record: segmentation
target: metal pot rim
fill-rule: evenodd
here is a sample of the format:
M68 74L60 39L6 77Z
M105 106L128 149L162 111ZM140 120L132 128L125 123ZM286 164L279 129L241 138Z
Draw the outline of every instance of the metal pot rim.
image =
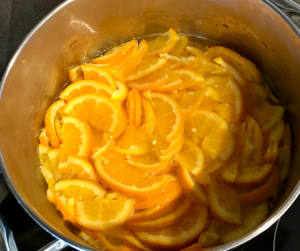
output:
M211 250L220 251L228 250L235 248L252 239L269 228L271 226L285 213L297 198L300 192L300 180L291 193L280 207L261 225L252 231L236 240ZM5 166L4 160L0 148L0 169L2 169L5 179L10 189L18 202L34 221L55 238L65 241L70 246L76 249L80 248L82 250L91 250L91 248L88 249L81 244L65 236L57 231L42 220L27 204L17 190L10 178L10 176ZM66 0L56 7L39 22L28 34L21 43L13 55L7 66L0 83L0 102L7 77L17 58L24 47L31 38L51 17L73 1L75 0ZM258 0L264 3L273 10L290 26L300 40L300 32L298 28L284 12L269 0Z

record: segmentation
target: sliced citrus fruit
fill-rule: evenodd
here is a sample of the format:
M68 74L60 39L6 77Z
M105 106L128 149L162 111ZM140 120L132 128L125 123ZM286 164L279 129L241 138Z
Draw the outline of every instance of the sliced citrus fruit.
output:
M215 214L225 221L234 224L241 224L241 209L237 193L237 191L229 184L224 183L220 181L213 180L209 185L208 189L209 197L211 208Z
M69 221L75 225L78 225L75 218L75 210L74 208L75 202L74 198L72 198L66 199L65 197L61 196L54 195L54 201L56 206L60 211L63 215L65 220Z
M131 236L126 236L125 235L124 240L125 245L131 249L135 250L144 251L152 251L152 249L140 241L137 237Z
M152 72L153 72L161 68L166 64L167 60L163 58L145 58L143 59L142 59L139 65L132 71L130 73L126 78L127 81L131 81L144 77Z
M169 142L173 140L178 137L178 135L182 132L183 128L183 121L181 108L179 106L176 101L175 101L167 95L156 92L152 92L151 95L154 106L156 122L156 129L160 134L164 138Z
M91 235L85 231L82 230L78 235L84 240L94 247L99 248L100 250L101 246L99 242L99 241L96 240L93 235Z
M101 96L98 94L87 93L89 94L84 94L77 97L68 102L63 111L65 114L73 116L78 118L94 127L104 131L105 132L115 133L118 130L119 120L121 114L120 107L115 102L108 98Z
M139 130L134 127L129 125L125 129L123 133L117 138L116 137L115 143L113 147L113 151L120 154L127 155L142 155L148 152L149 148L149 142L146 137L142 130Z
M183 146L180 153L176 154L175 161L179 163L179 165L186 169L186 170L194 175L196 175L202 172L204 165L204 158L202 150L193 142L187 139L185 139Z
M147 99L143 98L141 98L142 112L141 117L141 121L142 129L150 139L155 129L156 122L155 117L155 113L153 108L151 104Z
M123 83L125 82L123 82L116 80L117 88L117 90L116 90L112 93L111 98L113 100L122 101L126 99L128 91L127 86Z
M234 182L238 174L238 164L240 164L236 161L237 162L230 163L225 169L222 173L221 175L223 179L231 183L235 183Z
M177 41L175 45L171 51L168 53L171 55L177 56L181 56L185 51L186 47L188 43L188 37L186 36L179 36L177 39Z
M264 184L257 188L247 193L243 193L239 195L239 199L241 204L245 206L248 206L256 204L262 202L272 196L276 190L280 182L281 178L280 169L276 166L274 166L271 171L270 175Z
M65 104L63 100L59 100L52 104L47 111L45 117L45 124L47 135L51 144L52 147L54 148L58 148L60 143L60 142L55 126L55 120L59 115L60 117L60 112L65 106Z
M156 206L135 212L132 216L129 221L131 223L136 222L140 222L149 221L160 217L172 211L180 205L182 201L181 198L179 199L177 199L163 205L156 205Z
M108 161L104 161L99 158L95 160L95 164L96 170L99 175L109 187L119 192L134 198L141 199L146 199L154 196L158 193L163 190L166 185L170 182L171 176L167 175L153 176L148 175L148 173L137 169L128 165L123 161L108 159Z
M83 200L77 201L76 210L76 220L80 225L89 229L96 230L103 230L110 229L122 225L133 212L133 199L128 199L121 195L117 193L113 192L114 193L107 193L105 198L97 197L92 200Z
M156 88L155 90L159 92L171 92L176 90L180 88L183 84L183 83L179 76L172 71L167 68L164 68L164 69L167 73L168 77L167 81L161 86L157 87Z
M269 163L271 164L265 164L250 166L239 166L238 169L238 174L235 179L235 183L240 184L246 184L259 183L263 181L267 178L270 173L272 169L273 163Z
M221 219L212 215L211 219L208 225L204 231L202 231L198 239L198 243L199 243L203 246L201 247L206 247L214 245L219 239L222 233L221 230L224 223Z
M139 93L137 89L133 88L133 91L135 99L135 112L134 125L136 129L138 129L140 125L141 121L141 111L142 113L141 108L142 110L141 105L141 98Z
M114 89L107 85L96 81L94 80L82 80L70 85L65 89L63 91L59 96L59 98L64 100L68 102L69 101L74 98L80 95L87 93L96 93L102 96L110 98L114 90Z
M145 231L134 231L138 238L139 238L150 246L156 247L169 248L180 248L185 246L193 241L205 227L207 220L208 213L206 207L198 205L194 205L190 207L190 208L179 221L175 224L167 227L163 227L158 229Z
M260 82L261 75L259 71L257 69L254 63L246 59L237 53L227 48L220 46L214 46L209 49L207 54L205 55L208 57L213 60L214 59L218 57L222 57L226 62L232 65L237 68L238 71L244 76L247 81L253 82L259 84Z
M170 28L167 32L159 36L152 41L149 41L148 44L148 50L145 56L146 57L152 57L160 53L167 53L172 50L175 45L178 38L178 36L176 32L172 29Z
M241 224L237 226L229 225L227 225L225 232L221 237L220 239L221 243L227 243L239 238L250 232L252 230L259 226L263 221L267 218L269 209L269 204L268 202L264 202L257 205L242 208L241 217Z
M179 168L179 175L180 181L185 190L190 194L198 201L203 204L208 205L208 199L206 194L201 185L197 184L192 177L192 176L186 169L181 166Z
M150 230L169 226L176 222L192 205L192 201L191 199L187 197L182 203L182 204L172 211L158 218L152 220L140 222L130 222L126 225L129 229L138 230Z
M64 161L67 160L67 155L74 154L81 156L86 156L90 148L91 142L91 133L89 125L76 118L71 116L64 116L62 120L63 122L61 135L63 142L60 146L60 161Z
M93 167L89 162L82 158L74 155L69 155L67 161L65 162L60 162L58 166L58 173L60 173L62 179L83 179L90 180L96 183L98 182L95 172Z
M39 143L43 145L48 146L50 145L50 142L46 132L46 128L44 127L41 131L39 138Z
M81 66L77 66L75 67L69 71L69 76L70 80L74 83L74 82L79 81L84 79L84 76L82 71Z
M122 81L122 82L126 81L125 77L122 73L120 69L119 69L115 66L101 66L105 71L111 75L112 75L112 77L116 80ZM100 65L95 65L98 66Z
M106 134L101 130L92 129L92 135L91 150L92 158L96 158L105 152L110 150L113 146L114 142L114 138L110 138L106 139Z
M82 65L81 67L84 74L84 79L87 80L94 80L107 85L114 89L118 88L114 79L110 73L103 67L99 67L95 65Z
M183 83L183 85L182 87L188 90L193 90L197 89L202 85L204 80L203 76L196 72L188 69L180 69L172 71L179 76Z
M120 61L124 59L124 56L128 50L138 45L136 40L132 40L128 42L114 47L108 51L102 56L96 58L91 61L94 63L99 64L103 64L112 63Z
M133 90L131 90L128 92L127 101L127 110L129 117L129 125L134 125L135 115L135 96Z
M124 76L127 76L129 72L131 72L134 67L136 66L138 53L139 53L139 50L137 46L135 46L127 52L125 56L126 56L124 60L117 66L120 70Z

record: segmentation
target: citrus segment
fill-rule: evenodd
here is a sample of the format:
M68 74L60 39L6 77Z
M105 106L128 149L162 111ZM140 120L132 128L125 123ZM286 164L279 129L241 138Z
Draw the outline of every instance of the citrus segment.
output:
M167 68L165 68L166 74L167 72L168 77L166 81L162 86L157 86L155 90L159 92L171 92L176 90L180 88L183 84L183 83L179 76L172 71Z
M111 98L113 100L122 101L126 99L128 91L127 87L123 82L116 80L117 90L116 90L112 93Z
M106 139L106 135L103 131L94 129L92 131L92 139L90 151L92 158L96 158L105 152L110 150L113 146L114 142L114 139L109 139L111 138Z
M197 89L202 85L204 80L202 75L200 75L200 74L188 69L180 69L172 71L179 76L183 83L183 88L187 89L188 90L193 90Z
M79 81L84 79L84 76L82 71L81 66L77 66L75 67L69 71L69 76L70 80L74 83L74 82Z

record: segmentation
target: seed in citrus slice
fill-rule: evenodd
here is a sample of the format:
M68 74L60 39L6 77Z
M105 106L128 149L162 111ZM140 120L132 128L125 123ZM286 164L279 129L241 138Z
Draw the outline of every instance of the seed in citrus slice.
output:
M182 204L172 211L158 218L152 220L140 222L131 222L127 223L127 227L130 229L137 230L150 230L164 227L169 226L176 222L192 205L192 199L191 199L187 197L182 203Z
M101 157L95 160L95 167L97 172L106 184L108 186L116 191L124 194L130 197L140 199L146 199L154 196L165 188L165 187L170 181L171 177L170 175L150 176L148 172L142 171L130 166L124 161L117 160L111 159L107 159L104 162Z
M113 100L122 101L126 99L128 91L127 86L122 82L118 80L116 80L117 88L117 90L116 90L112 93L111 98Z
M136 40L132 40L128 42L114 47L107 52L102 56L96 58L92 60L93 63L100 64L114 63L119 61L123 60L124 56L125 53L130 49L138 45Z
M246 184L259 183L263 181L267 178L270 173L272 169L273 163L269 163L271 164L263 164L255 166L239 166L238 169L238 174L236 178L235 179L235 183L240 184Z
M133 199L128 199L123 196L119 194L114 192L115 193L107 193L105 198L97 197L93 200L83 201L78 201L76 208L76 220L80 225L93 230L103 230L110 229L122 225L133 212Z
M253 116L256 120L264 132L268 131L278 123L282 117L284 113L285 109L283 106L275 105L275 106L271 104L266 100L265 100L260 107L254 107L253 110Z
M170 28L167 32L159 36L153 40L148 42L148 50L145 56L146 57L152 57L160 53L167 53L173 49L175 45L178 38L178 36L176 32L172 29Z
M208 191L211 208L215 214L219 216L223 220L230 223L235 224L241 224L241 209L237 193L237 191L229 184L224 183L220 181L213 180L208 187Z
M208 57L212 60L218 57L222 57L226 62L234 66L247 81L253 82L259 84L260 82L261 76L260 72L256 68L255 64L243 57L237 53L227 48L220 46L212 46L208 51L206 55Z
M162 70L158 70L151 73L144 77L137 79L136 81L132 81L128 83L128 86L131 88L135 88L140 91L153 90L159 89L161 87L166 83L168 82L169 78L169 76L166 71Z
M188 43L188 37L186 36L178 36L177 41L175 45L171 51L168 53L171 55L177 56L181 56L185 51L186 47Z
M110 98L114 90L114 89L107 85L96 81L94 80L82 80L70 85L65 89L63 91L58 97L68 102L69 101L74 98L80 95L87 93L96 93L102 96Z
M84 94L77 97L68 102L63 111L65 114L76 117L96 128L104 131L105 132L115 133L118 129L121 110L119 106L115 102L108 98L98 95L99 94L87 93L89 94Z
M48 146L50 145L50 142L46 132L46 128L44 127L41 131L39 138L39 143L43 145Z
M192 176L186 169L181 166L179 168L179 178L182 185L186 191L190 194L198 201L203 204L208 205L208 199L206 194L201 186L194 180Z
M58 173L62 174L62 179L79 179L90 180L96 183L98 182L93 166L87 161L84 159L75 155L69 155L67 161L65 162L60 162L58 166Z
M59 100L52 104L47 111L45 117L45 124L47 135L51 144L52 147L54 148L58 148L60 143L59 139L55 126L55 120L59 115L60 111L65 107L65 104L63 100Z
M267 201L256 205L242 208L241 217L241 224L236 226L231 225L227 225L225 230L225 234L221 236L221 243L227 243L239 238L250 232L252 230L259 226L263 221L267 218L269 209L269 204Z
M74 82L79 81L84 79L84 76L82 71L81 66L77 66L75 67L69 71L69 76L70 80L74 83Z
M285 130L285 124L282 118L269 132L268 143L267 151L265 153L264 158L269 162L274 162L276 159L278 151L278 148L279 142L282 138L284 134Z
M204 80L202 75L199 74L194 71L187 69L180 69L172 71L179 76L183 83L183 88L187 89L188 90L193 90L198 89L202 85Z
M149 141L147 140L145 135L142 130L137 130L134 126L128 126L127 125L124 131L119 137L115 139L115 143L113 147L113 151L120 154L127 155L142 155L148 152L149 148Z
M130 73L126 78L127 81L131 81L144 77L149 74L161 68L166 64L167 60L163 58L158 58L154 57L156 58L146 58L142 59L139 65L132 71Z
M141 108L142 110L141 103L141 98L139 93L137 89L133 88L133 91L135 99L135 112L134 125L136 129L138 129L140 125L141 121L141 111L142 113Z
M91 142L91 131L88 125L77 118L70 116L64 116L62 120L63 122L61 135L63 142L60 146L60 161L62 162L67 160L67 155L74 154L80 156L86 156L90 148Z
M190 207L190 208L176 224L170 226L164 227L158 229L145 231L134 231L138 238L139 238L150 246L157 247L177 249L177 248L181 248L191 243L200 233L204 228L206 224L207 220L208 213L206 207L195 204Z
M149 221L160 217L172 211L179 206L182 202L181 197L177 199L165 204L161 205L157 205L153 207L142 210L139 211L134 213L131 217L129 221L131 223L136 222L140 222Z
M75 225L77 225L77 223L75 217L75 207L74 209L75 202L74 198L72 198L66 199L66 198L62 196L54 195L54 201L56 206L63 215L65 220L69 221Z
M156 92L151 93L152 101L154 105L155 116L156 120L156 129L160 134L164 138L169 142L173 140L178 137L178 135L182 132L183 128L183 121L181 108L179 107L178 103L168 96L168 95Z
M153 108L151 104L147 99L143 98L141 98L142 111L141 118L141 127L142 129L148 137L149 138L151 138L153 133L155 129L156 122L155 117L155 113Z
M140 241L137 237L131 236L125 236L124 238L124 242L126 246L130 248L130 250L148 251L152 251L154 249L152 249L145 244Z
M196 175L198 174L203 170L204 164L204 157L201 149L193 142L187 139L185 139L183 146L180 153L176 154L175 161L179 163L179 165L186 169L187 171L193 173L191 174Z
M107 85L114 89L118 88L114 79L110 73L103 67L99 67L95 65L82 65L81 67L84 74L84 79L87 80L94 80Z
M183 84L183 83L179 76L169 69L168 68L164 68L164 71L166 71L168 76L168 78L166 82L161 86L157 87L155 90L158 92L171 92L176 90L180 88Z

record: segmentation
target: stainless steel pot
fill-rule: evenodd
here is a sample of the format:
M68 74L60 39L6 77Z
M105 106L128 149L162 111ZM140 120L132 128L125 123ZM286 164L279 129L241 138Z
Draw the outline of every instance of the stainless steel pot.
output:
M251 239L271 226L290 206L299 194L300 188L300 134L298 129L300 125L300 30L292 23L291 18L297 23L300 11L295 8L300 7L287 0L272 0L285 11L283 12L268 0L129 0L68 0L59 6L35 27L22 43L11 60L2 79L0 93L1 97L0 108L0 129L1 163L6 180L15 197L33 219L52 235L74 247L86 250L95 250L68 229L64 224L60 215L46 198L46 186L37 166L36 147L38 143L37 137L42 124L45 111L66 83L69 68L93 58L99 49L103 49L135 37L163 32L171 27L181 33L202 36L215 40L239 52L256 63L259 69L269 77L287 109L293 131L293 160L287 188L280 201L267 220L256 229L237 240L219 247L213 250L229 250Z

